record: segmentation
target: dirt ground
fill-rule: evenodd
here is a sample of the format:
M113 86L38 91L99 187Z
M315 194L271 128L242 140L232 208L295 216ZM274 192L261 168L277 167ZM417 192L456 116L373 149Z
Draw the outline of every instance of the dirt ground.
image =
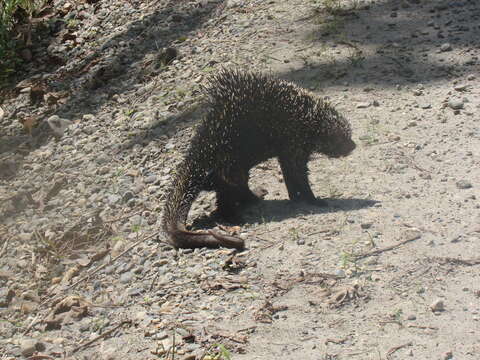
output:
M199 1L191 3L214 7L208 19L185 34L188 40L174 43L184 55L162 73L139 79L131 76L142 60L132 61L123 76L132 82L89 88L67 108L58 107L54 113L75 123L61 140L32 141L27 135L12 136L23 130L14 119L2 120L13 131L0 139L5 142L0 154L11 174L1 179L0 199L11 199L3 205L0 281L1 330L5 335L0 345L2 359L20 358L36 353L50 358L199 359L480 359L480 345L480 3L476 1L332 1ZM184 110L195 103L194 80L223 66L257 69L294 82L329 101L350 120L358 147L348 158L328 159L317 155L310 163L310 179L314 193L328 201L328 209L289 203L278 162L273 158L251 172L251 185L269 189L265 201L245 211L245 222L238 230L249 248L240 254L225 249L175 252L156 239L163 196L172 172L191 136L190 126L200 114ZM84 233L93 229L97 240L54 262L41 249L69 239L60 224L71 233L74 224ZM39 179L33 175L50 179L50 184L63 184L62 192L47 191L40 206L36 196L46 188L31 186L34 201L23 206L12 206L12 189L25 182ZM76 303L77 315L68 320L51 318L56 303L70 295L87 299ZM207 218L214 205L213 194L202 194L191 211L191 221ZM130 189L138 201L121 205L113 195L123 198ZM101 209L102 229L96 228L90 214ZM5 163L21 152L21 164L13 170ZM140 124L155 109L152 128ZM183 97L172 98L171 86L188 93ZM104 193L105 200L94 197L96 191L127 188ZM144 117L137 119L127 113L133 108ZM28 151L19 151L22 138L27 140ZM127 116L132 123L117 122L119 116Z

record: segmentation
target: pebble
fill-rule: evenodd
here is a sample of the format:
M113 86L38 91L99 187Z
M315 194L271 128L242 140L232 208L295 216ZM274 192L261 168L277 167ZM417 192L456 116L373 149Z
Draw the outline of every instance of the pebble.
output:
M473 186L469 181L465 180L460 180L456 182L456 184L457 188L462 189L468 189L473 187Z
M134 288L132 288L128 290L128 295L131 296L137 296L141 294L144 290L142 288L136 287Z
M335 275L339 277L343 277L341 278L345 277L345 271L341 269L339 269L335 271Z
M30 357L37 351L41 351L45 350L45 345L37 340L35 339L23 339L19 342L21 354L25 357Z
M441 312L445 310L445 308L444 301L440 299L437 299L430 305L430 309L434 312Z
M464 104L462 100L455 99L451 99L448 101L448 105L451 109L455 110L459 110L463 108L464 106Z
M369 222L367 223L363 223L360 225L362 229L370 229L372 227L373 223Z
M124 283L129 283L134 277L134 273L130 272L126 272L121 275L119 280L120 282L126 284Z
M155 183L157 180L157 176L155 175L151 175L144 178L144 183L149 184Z
M454 90L459 92L463 92L467 90L468 89L468 85L466 84L462 84L454 86Z
M356 108L360 109L367 108L371 105L370 102L359 102L358 104L357 102Z
M452 49L452 45L449 43L445 43L440 46L440 51L445 52L451 51Z

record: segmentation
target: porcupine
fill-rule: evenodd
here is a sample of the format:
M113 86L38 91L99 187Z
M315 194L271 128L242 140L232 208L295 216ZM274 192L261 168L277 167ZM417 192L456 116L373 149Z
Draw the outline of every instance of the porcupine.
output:
M212 230L205 232L187 231L185 225L191 205L202 190L213 190L217 194L217 213L227 219L234 217L240 207L260 199L259 194L250 190L248 184L249 170L256 165L273 157L278 158L290 199L325 206L326 202L315 197L309 185L307 164L312 153L320 153L333 158L347 156L356 146L351 137L350 123L329 104L290 82L275 79L263 74L224 69L211 77L205 90L206 96L207 113L197 128L183 162L177 167L173 185L167 194L163 212L162 227L172 245L177 248L224 247L243 249L244 241L238 237L223 235Z

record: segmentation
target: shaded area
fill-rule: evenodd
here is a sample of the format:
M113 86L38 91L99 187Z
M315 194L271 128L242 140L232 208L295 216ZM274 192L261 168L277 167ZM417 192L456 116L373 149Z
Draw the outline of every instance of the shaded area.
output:
M407 1L401 3L391 0L355 9L341 11L332 16L324 12L312 14L309 20L319 25L306 35L306 40L312 42L313 46L304 54L305 66L301 69L291 72L280 74L284 78L296 81L306 87L325 87L331 84L339 85L346 82L351 86L375 85L393 87L399 84L412 83L428 83L459 76L466 71L476 72L479 61L474 51L480 47L479 33L480 7L477 1L438 1L433 2ZM422 14L414 19L409 15L413 12Z
M400 84L419 83L424 84L450 78L456 78L466 71L476 71L477 59L469 54L469 50L480 47L480 28L477 22L480 18L480 6L472 1L466 1L447 5L435 3L423 4L416 1L409 1L409 7L400 7L396 1L386 1L367 8L343 12L332 20L339 22L337 28L320 24L306 36L307 41L313 42L307 64L299 70L279 72L276 76L287 79L307 88L325 88L347 82L350 86L364 86L373 85L394 87ZM154 140L168 128L174 133L177 126L185 126L199 120L205 109L193 107L158 121L152 128L141 132L128 141L130 147L136 144L147 144ZM452 30L440 32L434 20L432 26L426 18L439 19L445 11L452 11L456 20L450 24ZM439 47L447 41L454 50L462 47L463 62L454 64L443 58L448 57L452 50L441 52ZM323 54L326 48L333 47L349 54L340 60ZM427 20L413 22L409 16L411 11L421 11ZM422 32L434 33L439 31L443 37L436 36L430 42ZM375 49L373 53L367 55L361 50L362 46ZM310 21L316 21L314 17L321 19L325 18L325 14L314 14ZM430 51L440 59L427 56ZM464 24L459 32L457 23ZM396 18L391 17L392 12L397 12Z
M137 91L139 84L148 82L162 71L166 65L162 56L162 48L174 47L223 8L219 3L208 3L203 7L181 1L170 0L159 10L129 24L127 29L115 35L95 49L87 51L77 60L68 58L68 53L64 54L65 60L48 70L50 74L45 81L33 81L34 87L38 87L42 95L50 91L57 92L68 91L70 95L65 103L56 104L47 108L39 106L46 105L33 98L32 94L19 95L20 109L6 109L8 119L2 120L7 124L25 118L35 118L40 125L32 129L31 136L17 128L9 134L4 130L0 136L0 161L14 153L24 156L45 144L52 139L52 132L47 124L42 120L55 113L70 119L78 119L87 114L96 113L108 103L113 95L124 94ZM8 178L13 177L12 168L10 168ZM151 93L147 93L143 95L147 98ZM17 166L21 160L17 157ZM185 9L186 4L191 7Z
M320 207L284 199L280 200L263 200L256 205L253 205L239 211L238 218L234 225L244 225L247 223L252 223L261 221L270 222L279 222L286 219L308 214L323 214L357 210L374 206L380 202L376 200L353 198L321 198L328 202L328 207ZM190 228L197 230L212 228L218 224L226 224L224 220L216 215L216 212L212 214L201 216L193 220Z

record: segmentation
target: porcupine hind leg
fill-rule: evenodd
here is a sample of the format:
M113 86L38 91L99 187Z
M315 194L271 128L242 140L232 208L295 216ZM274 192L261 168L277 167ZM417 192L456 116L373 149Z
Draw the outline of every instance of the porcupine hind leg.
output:
M295 201L302 201L312 205L321 206L328 206L328 203L324 200L315 197L311 189L308 177L308 169L307 165L308 161L308 156L304 155L296 156L289 154L280 156L279 160L282 172L289 196L290 200Z
M262 199L267 193L265 189L260 188L253 191L248 187L248 169L239 169L223 176L217 176L215 180L215 188L217 195L217 207L216 214L226 220L234 223L241 222L241 218L239 215L239 210L250 204L254 203Z

